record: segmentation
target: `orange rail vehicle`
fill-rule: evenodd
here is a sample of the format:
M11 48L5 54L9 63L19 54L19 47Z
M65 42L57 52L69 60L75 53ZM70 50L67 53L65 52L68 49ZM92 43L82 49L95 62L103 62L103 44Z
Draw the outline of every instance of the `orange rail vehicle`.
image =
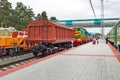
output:
M0 28L0 56L10 55L11 56L18 54L21 54L21 50L22 52L23 50L26 51L30 48L28 47L25 39L27 39L19 36L20 37L12 37L12 33L7 29L9 28Z

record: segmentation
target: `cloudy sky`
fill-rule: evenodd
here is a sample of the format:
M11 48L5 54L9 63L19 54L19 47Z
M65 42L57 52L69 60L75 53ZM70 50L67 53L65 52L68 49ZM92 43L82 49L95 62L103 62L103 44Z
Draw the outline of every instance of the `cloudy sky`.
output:
M32 8L33 8L34 13L37 14L43 12L41 11L46 11L48 16L50 16L48 17L54 16L59 20L71 20L80 19L78 20L83 19L90 19L95 18L92 11L91 6L89 2L89 0L7 0L12 3L13 8L15 7L17 2L22 2L24 5L29 6ZM120 18L120 0L104 0L104 17L107 18ZM91 0L96 14L97 18L100 18L101 16L101 0ZM96 32L95 31L99 32L102 30L95 28L97 29L93 28L95 29L89 29L92 33L92 31ZM111 29L105 29L105 33L106 33Z
M24 5L29 6L32 8L34 9L32 10L36 13L35 14L41 13L42 11L46 11L48 16L50 17L52 16L56 16L59 20L74 19L81 19L94 18L94 16L90 5L89 0L7 0L12 3L13 8L15 7L17 2L22 2ZM120 17L120 0L104 0L105 10L104 8L105 12L105 17ZM98 18L100 18L101 12L101 0L90 0L92 1L95 12Z

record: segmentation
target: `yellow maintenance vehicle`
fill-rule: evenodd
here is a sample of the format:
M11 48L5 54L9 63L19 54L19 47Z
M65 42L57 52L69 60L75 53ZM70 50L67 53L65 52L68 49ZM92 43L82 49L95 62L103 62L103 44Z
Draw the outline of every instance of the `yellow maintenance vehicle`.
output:
M26 38L18 35L20 37L14 37L13 39L12 34L8 29L9 28L0 28L0 56L3 56L8 55L13 56L19 54L21 54L23 50L24 51L28 51L29 49L29 45L27 45Z

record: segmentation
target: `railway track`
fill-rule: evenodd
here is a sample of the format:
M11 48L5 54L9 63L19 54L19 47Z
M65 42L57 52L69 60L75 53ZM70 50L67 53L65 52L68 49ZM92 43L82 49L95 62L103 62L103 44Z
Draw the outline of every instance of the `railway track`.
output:
M1 59L0 60L0 72L2 72L15 67L26 64L27 63L37 60L41 58L45 57L45 54L43 57L42 55L38 57L34 57L34 56L31 52L30 54L26 54L18 56L10 57L5 57ZM56 54L56 53L55 52L55 54ZM52 55L52 54L51 53L51 55ZM47 55L46 54L46 56L47 56Z
M38 59L38 57L36 58L34 57L32 53L28 54L26 54L18 56L10 57L8 57L0 58L0 72L2 72L11 68L13 68L17 66L22 65L27 63ZM41 57L39 57L39 58L40 58Z
M42 58L48 55L44 55L42 56L42 55L38 57L34 57L34 55L32 53L28 53L23 55L15 56L14 57L7 56L7 57L0 57L0 72L2 72L7 70L11 68L13 68L39 59ZM62 51L57 52L57 53L62 52ZM50 55L53 55L53 54L50 54ZM54 54L56 54L55 52ZM63 50L64 51L64 50Z

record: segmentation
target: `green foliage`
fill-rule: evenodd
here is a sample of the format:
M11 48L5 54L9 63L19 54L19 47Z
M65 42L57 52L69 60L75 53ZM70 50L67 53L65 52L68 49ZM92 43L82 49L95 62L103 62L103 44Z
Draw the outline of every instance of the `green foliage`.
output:
M43 17L39 14L36 14L38 15L34 18L37 20L41 20L42 18Z
M29 22L30 21L24 20L22 21L21 22L16 28L18 30L22 30L26 28L26 27Z
M15 10L17 17L16 16L17 20L16 26L17 24L16 29L21 30L25 28L29 22L33 21L34 17L34 12L33 14L32 8L28 7L28 8L23 4L20 2L18 2L16 7Z
M0 0L0 24L1 22L4 26L8 26L10 24L10 20L11 10L11 4L6 0Z
M56 17L51 17L50 20L57 20Z
M28 6L29 7L25 6L22 2L17 2L15 9L12 9L11 3L9 2L7 1L9 0L0 0L0 25L3 24L3 26L9 26L7 27L11 26L14 27L18 30L20 30L24 29L27 25L29 23L34 20L39 20L43 19L44 20L48 20L48 17L46 11L44 11L40 14L37 14L36 18L33 11L33 9ZM52 20L56 19L56 17L51 17Z
M100 36L103 36L99 33L94 33L94 38L100 38Z
M47 14L44 10L41 15L43 20L48 20Z

